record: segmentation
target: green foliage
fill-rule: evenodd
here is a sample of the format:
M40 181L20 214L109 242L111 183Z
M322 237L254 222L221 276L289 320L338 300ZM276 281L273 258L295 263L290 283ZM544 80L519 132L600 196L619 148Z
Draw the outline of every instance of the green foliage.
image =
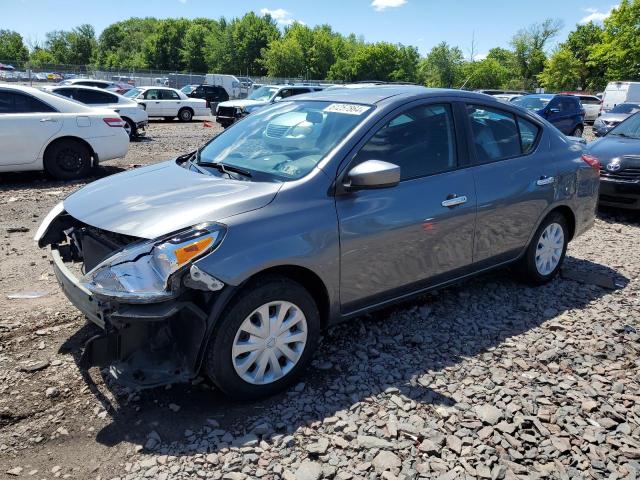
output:
M512 72L508 67L502 64L494 58L488 58L483 60L474 62L468 62L463 66L462 71L465 80L465 88L470 89L497 89L505 87L513 77Z
M582 88L581 81L581 66L580 62L568 48L560 48L552 55L545 65L544 71L538 75L541 84L546 89L552 91L572 91Z
M24 43L21 35L16 32L8 30L0 30L0 61L15 62L25 62L29 56L29 52Z
M445 41L432 48L426 58L419 63L419 75L421 82L430 87L451 88L458 88L464 83L463 72L464 57L460 48L449 46Z

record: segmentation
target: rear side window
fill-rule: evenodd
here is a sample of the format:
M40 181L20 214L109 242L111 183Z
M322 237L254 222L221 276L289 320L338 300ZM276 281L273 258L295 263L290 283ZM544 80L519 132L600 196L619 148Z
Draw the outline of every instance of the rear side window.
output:
M0 114L15 113L45 113L56 112L55 109L43 102L33 97L19 93L13 92L0 92Z
M113 95L100 91L94 91L79 89L78 88L74 94L74 98L79 101L83 103L91 105L98 104L102 104L117 103L117 98Z
M401 170L401 180L407 180L443 172L454 169L457 164L455 133L452 113L449 105L422 105L404 112L390 121L371 137L354 158L354 164L358 164L368 160L380 160L399 165Z
M523 154L527 154L531 152L535 147L536 141L540 132L540 128L537 125L522 118L519 117L517 118L520 135L521 146Z
M474 143L478 159L482 163L487 163L521 155L521 144L515 118L511 113L479 105L468 105L467 110L471 125Z
M160 91L161 95L161 99L166 100L178 100L180 99L179 95L175 92L171 90L162 90Z

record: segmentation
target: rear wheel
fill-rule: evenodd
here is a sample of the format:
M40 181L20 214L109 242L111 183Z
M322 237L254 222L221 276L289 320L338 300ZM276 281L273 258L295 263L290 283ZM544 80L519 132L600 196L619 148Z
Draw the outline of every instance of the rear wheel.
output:
M564 260L569 238L569 234L566 218L561 214L556 212L549 215L539 227L525 253L517 266L518 271L523 280L530 284L537 285L546 283L553 279L559 271Z
M184 108L179 111L178 116L179 120L183 122L188 122L192 120L193 116L193 111L188 108Z
M133 121L127 118L122 118L125 122L125 124L124 128L127 133L128 134L130 139L137 137L137 130L136 126Z
M309 363L318 341L320 326L319 313L314 300L307 290L298 283L283 277L268 277L259 283L243 289L221 317L220 323L209 342L205 362L206 373L217 386L227 395L243 399L253 399L272 395L292 385L300 376Z
M90 173L92 165L91 158L91 151L83 144L78 141L72 140L62 140L48 147L44 155L44 166L46 171L52 176L61 180L70 180L85 177Z

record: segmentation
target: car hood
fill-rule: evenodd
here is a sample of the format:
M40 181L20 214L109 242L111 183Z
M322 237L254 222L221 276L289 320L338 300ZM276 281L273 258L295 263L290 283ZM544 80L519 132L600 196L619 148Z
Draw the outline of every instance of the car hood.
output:
M589 144L588 152L598 158L601 164L605 164L614 159L626 156L632 156L636 157L640 156L640 140L608 135Z
M609 122L616 122L620 123L621 122L630 116L630 114L622 113L603 113L599 118L604 121Z
M264 207L272 201L282 184L278 183L240 181L203 174L187 170L172 160L167 162L132 170L93 182L69 196L63 202L65 211L73 217L89 225L109 231L142 238L151 239L203 222L218 221L228 217Z
M256 106L265 105L269 102L246 99L242 99L238 100L232 100L218 103L218 106L225 107L237 107Z

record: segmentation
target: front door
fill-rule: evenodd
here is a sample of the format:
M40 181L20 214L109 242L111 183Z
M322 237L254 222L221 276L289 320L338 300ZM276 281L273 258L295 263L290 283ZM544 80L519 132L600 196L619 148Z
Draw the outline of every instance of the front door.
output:
M368 139L350 163L347 169L367 160L380 160L400 165L402 178L398 186L386 189L361 190L336 197L341 250L340 283L341 304L345 313L417 290L431 283L437 283L472 264L475 210L476 204L473 177L469 169L459 169L465 159L456 137L456 131L451 104L421 104L407 109L391 118Z
M164 116L171 117L177 116L181 105L181 100L179 95L175 91L166 89L160 90L161 106Z
M160 89L150 89L145 91L143 96L146 109L148 116L153 117L159 117L164 116L163 110L160 97Z
M531 120L497 108L476 104L467 106L467 114L474 146L477 165L472 168L477 194L477 209L474 260L478 267L491 265L514 259L522 252L542 215L554 199L557 171L548 145L550 140L542 138L543 129Z

